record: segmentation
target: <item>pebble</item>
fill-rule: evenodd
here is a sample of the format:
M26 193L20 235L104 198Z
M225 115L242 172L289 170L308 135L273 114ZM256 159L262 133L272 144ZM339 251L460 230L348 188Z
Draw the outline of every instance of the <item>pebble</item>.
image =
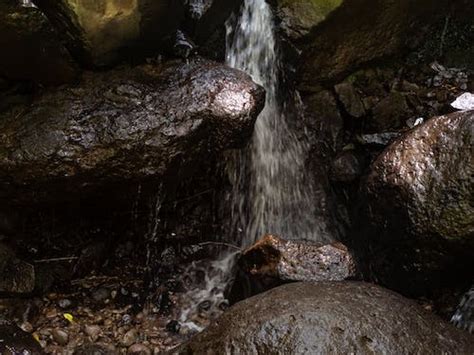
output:
M123 346L128 347L135 343L138 337L138 332L137 330L133 328L124 334L124 335L121 342Z
M62 299L58 301L58 304L60 308L65 309L70 308L72 305L72 301L68 299Z
M32 333L34 329L33 328L33 327L30 322L25 321L27 322L23 322L20 327L23 331L28 333Z
M134 344L128 348L128 350L127 354L136 355L151 355L152 353L150 349L146 346L142 344Z
M69 338L68 333L60 329L53 329L52 334L53 338L58 344L63 346L66 345L67 345Z
M107 288L101 287L92 292L92 296L91 294L93 300L98 303L103 303L107 301L107 300L110 296L110 292Z
M98 339L101 333L101 329L99 326L95 325L86 325L84 330L86 334L90 337L91 341L94 342Z

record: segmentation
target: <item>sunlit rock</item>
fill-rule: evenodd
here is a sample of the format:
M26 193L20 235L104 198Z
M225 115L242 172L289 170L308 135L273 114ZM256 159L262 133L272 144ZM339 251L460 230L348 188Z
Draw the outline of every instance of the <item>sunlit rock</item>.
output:
M159 46L160 40L176 31L184 15L182 1L168 0L34 0L35 4L45 13L65 39L66 44L73 54L85 64L99 66L112 64L125 56L131 56L135 50L141 49L156 50Z

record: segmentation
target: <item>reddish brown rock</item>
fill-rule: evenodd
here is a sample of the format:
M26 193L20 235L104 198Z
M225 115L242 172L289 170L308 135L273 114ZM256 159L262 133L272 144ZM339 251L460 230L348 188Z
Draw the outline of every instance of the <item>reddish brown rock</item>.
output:
M355 276L355 262L347 247L342 244L337 242L329 245L321 245L300 241L287 241L272 235L267 235L243 253L240 263L243 270L254 277L269 277L278 279L282 281L337 281L347 279Z

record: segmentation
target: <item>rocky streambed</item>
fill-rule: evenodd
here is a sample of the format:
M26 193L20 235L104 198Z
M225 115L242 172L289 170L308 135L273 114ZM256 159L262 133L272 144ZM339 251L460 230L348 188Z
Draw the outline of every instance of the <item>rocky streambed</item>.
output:
M235 201L230 201L236 180L236 153L254 144L255 125L265 105L266 91L259 79L225 65L225 54L234 31L238 19L243 1L36 0L26 6L15 0L0 0L0 271L0 354L56 354L267 353L302 354L325 353L469 353L474 350L473 321L474 247L472 190L474 109L466 98L474 91L474 66L472 53L474 9L470 1L398 1L269 1L271 13L273 32L278 60L273 96L285 110L288 130L306 144L301 163L311 183L312 211L293 211L316 221L324 235L310 239L268 233L251 245L244 245L244 229L233 229ZM237 220L252 221L251 209L240 206Z

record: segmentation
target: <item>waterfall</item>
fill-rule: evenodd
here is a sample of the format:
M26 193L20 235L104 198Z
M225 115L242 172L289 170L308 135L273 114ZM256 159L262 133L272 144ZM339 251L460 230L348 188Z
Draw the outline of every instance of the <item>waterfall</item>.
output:
M318 220L315 216L316 195L305 165L305 160L309 149L302 131L298 135L288 122L289 118L301 118L303 110L297 95L293 95L295 104L289 106L283 103L279 96L280 74L280 65L271 9L265 0L245 0L238 20L230 19L227 23L227 65L248 72L252 79L266 89L266 104L256 123L252 140L247 148L230 153L228 159L228 173L233 186L229 199L231 207L231 234L235 244L242 248L249 246L259 238L268 233L275 234L287 239L302 239L314 241L325 241ZM198 317L200 304L206 303L210 312L214 316L219 313L227 286L232 282L237 252L227 251L216 260L206 266L204 283L197 288L186 290L184 297L188 307L181 312L179 319L182 326L194 331L202 331L206 325L195 321ZM187 273L192 274L199 265L193 265Z
M288 113L298 114L298 107L286 107L278 95L280 80L280 64L275 35L271 9L265 0L245 0L241 15L235 27L229 22L227 28L227 64L248 73L255 81L266 89L266 104L256 123L252 142L247 150L235 152L231 158L230 174L234 189L231 197L233 233L238 244L244 247L248 246L267 233L275 234L287 239L320 240L321 236L314 212L315 200L314 189L305 169L305 159L309 150L304 135L298 136L288 123Z

